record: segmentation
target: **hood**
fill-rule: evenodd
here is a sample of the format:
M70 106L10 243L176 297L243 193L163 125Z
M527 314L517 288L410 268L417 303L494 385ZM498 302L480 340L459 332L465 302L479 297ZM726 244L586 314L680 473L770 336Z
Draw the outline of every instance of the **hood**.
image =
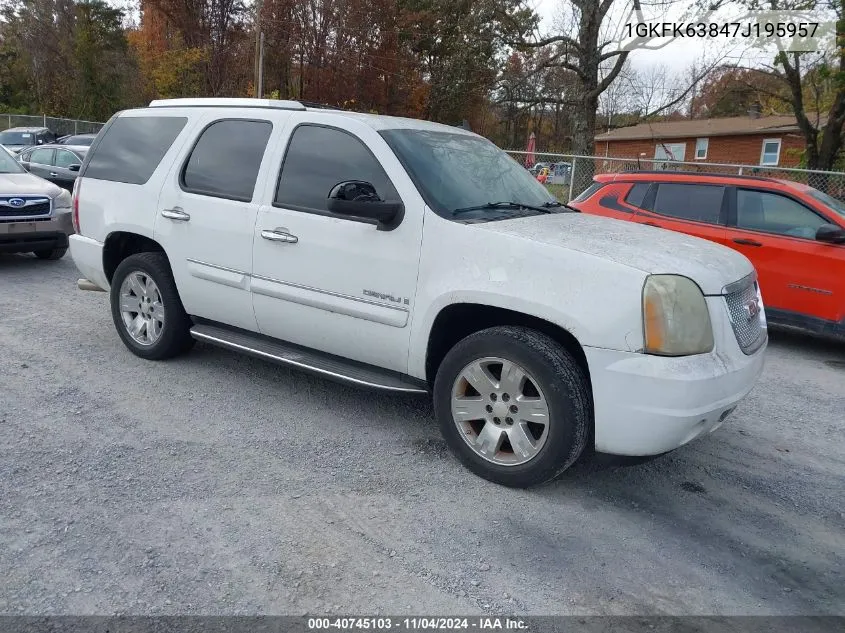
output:
M27 172L21 173L0 173L0 195L40 195L54 198L59 195L62 190L59 186L32 174Z
M679 233L625 221L578 213L559 213L547 215L517 218L471 225L478 228L584 253L643 271L649 274L676 274L685 276L697 282L705 295L721 294L724 287L752 273L754 269L750 261L737 251L713 242Z

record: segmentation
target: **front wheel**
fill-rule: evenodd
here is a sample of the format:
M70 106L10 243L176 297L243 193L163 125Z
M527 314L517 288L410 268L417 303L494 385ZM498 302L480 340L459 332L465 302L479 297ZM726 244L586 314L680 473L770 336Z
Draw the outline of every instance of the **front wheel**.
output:
M550 337L530 329L508 326L483 330L460 341L445 357L438 370L434 387L434 404L441 430L451 450L467 468L485 479L510 487L530 487L553 479L574 463L586 447L592 422L592 404L586 372L571 354Z
M66 247L62 248L50 249L33 251L37 258L44 260L56 260L61 259L65 255L67 251Z
M190 334L191 321L182 306L166 255L160 252L147 252L129 256L118 265L111 282L110 301L114 324L125 345L137 356L151 360L162 360L182 354L192 347L194 340Z

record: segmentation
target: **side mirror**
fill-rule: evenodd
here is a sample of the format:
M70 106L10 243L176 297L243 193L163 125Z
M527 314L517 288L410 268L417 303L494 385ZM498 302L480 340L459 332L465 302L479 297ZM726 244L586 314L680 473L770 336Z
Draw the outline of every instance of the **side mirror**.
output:
M845 229L833 224L826 224L819 227L816 234L816 240L818 241L835 244L841 244L845 243Z
M363 181L344 181L334 186L328 196L327 207L330 212L339 215L376 221L380 230L394 228L400 219L404 208L401 202L386 202L379 197L374 186L370 183Z
M81 168L81 164L72 164L68 166L68 170L71 172L79 172Z

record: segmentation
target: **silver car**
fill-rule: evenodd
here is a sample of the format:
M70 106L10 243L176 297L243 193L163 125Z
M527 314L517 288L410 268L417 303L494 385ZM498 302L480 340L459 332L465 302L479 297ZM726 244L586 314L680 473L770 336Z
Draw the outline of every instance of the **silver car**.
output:
M68 235L74 233L72 218L72 197L67 190L27 172L8 150L0 149L0 253L32 252L40 259L54 260L63 257L68 248Z

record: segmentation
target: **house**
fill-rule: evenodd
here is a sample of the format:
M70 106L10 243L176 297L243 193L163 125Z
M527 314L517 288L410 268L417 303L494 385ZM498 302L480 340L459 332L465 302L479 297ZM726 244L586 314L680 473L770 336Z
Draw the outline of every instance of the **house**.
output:
M752 109L748 116L694 120L678 120L640 124L616 129L597 136L595 154L599 156L642 158L682 161L741 164L788 167L798 166L806 144L792 115L762 116Z

